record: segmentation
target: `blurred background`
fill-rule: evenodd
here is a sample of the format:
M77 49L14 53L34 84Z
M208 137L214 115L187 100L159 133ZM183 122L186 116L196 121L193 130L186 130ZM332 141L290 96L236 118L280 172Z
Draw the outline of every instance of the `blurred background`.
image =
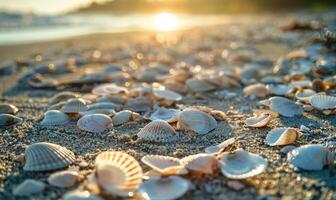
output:
M158 31L162 32L179 30L189 28L194 26L209 25L230 22L232 18L239 19L243 13L245 15L257 13L292 12L294 11L317 12L323 11L332 12L336 5L336 0L0 0L0 45L29 43L35 41L41 41L88 34L106 32L149 31Z

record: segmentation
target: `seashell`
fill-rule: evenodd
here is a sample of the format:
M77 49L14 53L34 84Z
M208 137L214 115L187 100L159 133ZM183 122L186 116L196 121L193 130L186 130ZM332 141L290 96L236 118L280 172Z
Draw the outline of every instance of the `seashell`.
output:
M142 169L138 162L131 156L127 154L122 152L112 151L108 151L101 153L97 156L95 161L96 169L96 176L98 184L106 191L118 196L128 196L137 189L142 182L142 178L143 174Z
M79 173L75 171L67 170L68 171L64 171L56 172L52 174L48 177L48 183L51 185L61 188L66 188L74 186L77 182L79 177Z
M111 127L112 121L112 120L109 116L102 114L93 114L89 115L86 115L82 117L78 120L77 125L80 130L86 131L94 133L99 133L103 132L107 129Z
M192 155L185 157L182 160L181 158L181 162L185 168L192 172L196 172L204 174L213 174L216 170L218 166L218 163L216 158L214 155L206 154L195 154L197 155Z
M230 146L236 141L235 138L230 138L217 145L207 147L206 149L205 147L205 153L211 154L215 154L223 152L227 149L226 148Z
M296 148L298 147L292 145L288 145L283 147L280 149L280 151L281 153L286 154Z
M79 99L72 99L68 100L68 101L61 109L62 112L65 113L77 113L86 111L88 108L85 101L83 99L77 98Z
M329 149L319 144L309 144L297 148L291 151L287 154L287 159L288 161L291 165L300 169L307 170L322 170L324 166L331 164L335 161L336 157L336 153L329 151Z
M55 88L61 85L62 84L58 81L54 79L44 78L42 80L36 81L31 79L27 79L27 81L26 81L29 86L33 88Z
M115 114L115 110L113 109L96 109L92 110L88 110L83 112L78 113L81 115L79 116L83 116L95 114L102 114L110 116L114 116Z
M179 175L186 174L187 172L180 162L180 159L172 157L167 156L155 155L146 155L148 156L144 156L141 160L142 162L160 174L165 176L170 175Z
M304 101L309 101L309 100L312 96L316 94L317 93L313 90L309 89L306 89L302 90L298 90L295 94L296 99L300 100L306 102Z
M28 196L42 192L45 188L46 187L44 183L43 182L31 179L27 179L13 190L14 197L15 196Z
M111 83L106 83L108 84L103 84L99 85L94 88L93 87L92 93L100 96L107 95L121 94L125 94L128 93L128 89L124 87L116 85L117 84Z
M303 111L302 107L296 104L292 101L286 98L282 97L272 97L268 100L270 100L270 109L275 112L277 112L281 115L287 117L293 117L296 115L302 115Z
M66 124L70 122L70 117L65 114L64 113L57 110L48 110L45 114L44 112L44 117L42 121L39 123L44 126L62 125Z
M23 169L26 171L47 171L54 170L67 167L75 161L75 156L73 152L59 145L51 143L43 142L38 142L40 143L35 143L28 146L25 151L25 156L26 162Z
M48 107L48 110L61 110L62 107L66 104L68 103L63 101L58 103L57 103Z
M185 109L177 114L178 124L179 127L183 129L191 130L199 134L203 135L208 133L217 127L217 121L210 115L204 112L194 109Z
M152 109L152 101L148 97L140 96L136 98L132 98L128 99L127 104L126 102L125 108L135 112L141 112L148 111Z
M14 105L5 103L0 103L0 114L9 114L14 115L18 112L18 108Z
M232 152L224 152L221 156L219 162L222 174L227 177L231 179L243 179L251 177L257 175L261 173L266 169L267 165L267 160L256 154L251 153L246 151L242 149L238 149Z
M206 92L211 91L216 89L217 88L213 85L202 80L196 79L188 79L186 82L186 84L192 91L197 92Z
M257 128L264 127L268 125L271 119L271 115L268 113L260 113L260 114L250 118L247 118L246 121L247 126Z
M66 91L62 92L56 94L49 100L49 104L52 105L56 104L60 102L70 100L68 99L79 98L80 96L80 94L72 92Z
M123 124L128 122L132 120L135 120L139 115L139 114L128 110L124 110L119 112L114 116L113 116L112 120L112 124L115 126Z
M267 87L266 86L266 85L259 83L255 84L253 84L248 86L243 89L244 94L252 96L252 95L258 97L264 97L268 95L269 93L269 91Z
M103 199L90 193L89 191L77 190L73 190L75 191L71 191L64 194L62 198L64 200L103 200Z
M167 143L172 142L177 140L179 136L177 132L175 132L174 128L166 122L162 120L155 120L146 125L145 127L140 130L137 134L140 140L155 142L163 143Z
M315 95L310 98L309 103L315 108L319 110L336 109L336 97L332 96L324 95Z
M178 176L170 176L168 177L153 177L151 178L140 186L138 191L140 195L143 199L150 200L150 199L161 200L172 200L177 199L183 196L189 189L191 183L189 181Z
M312 87L312 82L309 80L304 80L302 81L292 81L289 85L290 87L295 88L308 88Z
M292 92L292 88L286 85L267 85L267 89L268 89L270 93L277 95L283 96L284 95L290 94Z
M0 114L0 127L3 126L7 126L14 125L14 124L22 122L22 119L13 115L9 114Z
M107 110L105 109L114 110L120 110L122 106L111 102L98 102L100 103L95 103L88 106L88 110L96 110L103 109Z
M179 94L175 92L169 90L165 90L154 88L153 90L153 94L156 98L161 99L162 99L175 102L177 101L181 101L182 100L182 96Z
M277 128L273 129L267 134L266 139L266 143L271 146L277 146L286 145L294 143L296 139L303 135L301 132L294 128L290 128L286 127L284 128Z
M158 120L163 120L169 122L175 121L174 120L174 115L175 117L178 111L177 109L168 109L164 107L159 107L151 114L149 119L153 121Z

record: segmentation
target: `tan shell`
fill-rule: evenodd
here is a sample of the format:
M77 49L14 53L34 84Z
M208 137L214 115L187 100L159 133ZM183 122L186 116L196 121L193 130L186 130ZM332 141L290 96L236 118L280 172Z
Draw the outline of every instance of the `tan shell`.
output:
M213 85L202 80L196 79L188 79L186 82L186 84L192 91L197 92L206 92L211 91L216 89L217 88Z
M261 113L258 115L253 116L255 117L247 118L246 121L247 126L257 128L264 127L268 125L272 117L271 116L269 113Z
M113 116L112 121L112 122L114 126L119 125L121 125L128 122L132 120L135 120L139 115L139 114L128 110L125 110L121 111L115 114L115 116Z
M111 127L112 121L110 117L104 114L92 114L90 115L86 115L79 119L77 123L77 125L80 130L82 130L95 133L99 133L103 132L107 129Z
M18 108L14 105L5 103L0 103L0 114L9 114L14 115L18 112Z
M269 90L267 89L266 85L259 83L255 84L253 84L248 86L243 89L244 94L249 95L251 95L259 97L264 97L268 95L269 94Z
M95 161L96 169L96 176L98 184L106 191L118 196L128 196L137 189L142 182L142 178L143 174L142 169L137 161L131 156L127 154L122 152L112 151L108 151L102 153L98 155Z
M77 113L86 111L88 108L85 101L83 99L77 98L79 99L72 99L68 100L68 102L62 107L61 111L64 113Z
M210 115L204 112L194 109L185 109L177 114L178 124L179 128L184 129L191 130L199 134L203 135L208 133L217 127L217 121Z
M0 114L0 127L3 126L7 126L14 125L14 124L22 122L22 119L13 115L9 114Z
M309 101L310 98L316 94L317 93L313 90L309 89L305 89L303 90L298 90L295 94L296 99L303 101Z
M69 170L65 171L55 172L48 177L48 183L51 185L61 188L66 188L74 186L78 181L79 177L79 173L75 171Z
M67 101L67 100L80 97L80 94L72 92L66 91L62 92L56 94L49 100L49 104L52 105L56 104L63 101Z
M163 143L167 143L172 142L177 140L179 136L177 132L175 132L174 128L166 122L162 120L156 120L154 121L153 121L148 124L138 132L138 136L140 140L155 142Z
M296 139L303 135L301 132L294 128L290 128L287 127L283 128L276 128L271 130L266 137L266 143L271 146L277 146L286 145L294 143Z
M267 89L268 89L270 93L277 95L283 96L284 95L290 94L292 92L292 88L286 85L267 85Z
M280 97L272 97L268 100L270 100L270 109L275 112L277 112L281 115L287 117L293 117L296 115L302 115L303 111L302 107L296 104L292 101L286 98Z
M336 97L332 96L324 95L315 95L311 97L309 101L312 106L317 109L320 110L336 109Z
M207 147L207 148L204 149L205 153L212 154L217 154L223 152L235 142L237 140L234 138L230 138L217 145Z
M35 143L28 146L25 151L25 156L26 162L23 169L26 171L47 171L54 170L67 167L75 161L75 157L74 153L64 147L56 144L44 142Z
M154 88L153 90L153 94L156 98L161 99L172 101L180 101L182 100L182 96L179 94L175 92L169 90L165 90Z
M64 113L57 110L50 110L45 113L44 112L44 116L43 120L40 123L41 125L46 126L60 125L64 125L70 122L70 117L65 114Z
M128 93L128 89L124 87L116 85L117 84L111 83L106 83L108 84L103 84L99 85L94 88L93 87L92 93L101 96L106 95L123 94Z
M90 193L89 191L77 190L73 190L75 191L71 191L64 194L66 195L63 195L62 199L65 200L103 200L103 199Z
M141 161L148 166L159 173L160 174L165 176L170 175L177 175L186 174L187 172L181 164L180 161L180 159L172 157L167 156L155 155L147 155L142 158Z
M44 183L43 182L31 179L27 179L13 190L14 197L15 196L28 196L42 192L45 188L46 187Z
M206 154L198 154L194 155L191 155L183 158L181 161L185 168L192 172L195 172L205 174L212 174L217 170L218 164L216 157L214 155Z

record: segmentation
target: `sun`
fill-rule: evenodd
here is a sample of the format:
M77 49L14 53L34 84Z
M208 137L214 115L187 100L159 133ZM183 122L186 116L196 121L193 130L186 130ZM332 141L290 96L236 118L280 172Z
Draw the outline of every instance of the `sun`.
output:
M154 16L154 24L155 28L159 30L160 31L171 31L176 29L177 25L177 17L174 15L170 13L162 12L164 13L160 13Z

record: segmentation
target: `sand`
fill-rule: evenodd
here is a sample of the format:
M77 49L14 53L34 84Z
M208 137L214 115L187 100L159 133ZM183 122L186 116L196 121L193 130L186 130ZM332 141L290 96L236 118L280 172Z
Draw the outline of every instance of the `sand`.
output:
M286 160L286 155L280 153L280 147L271 147L266 145L264 141L266 134L273 128L284 126L299 128L302 124L312 129L296 141L295 146L314 143L322 143L327 137L330 142L336 142L336 116L323 116L316 112L306 112L301 116L291 118L277 117L265 128L248 128L245 124L245 119L251 116L258 101L264 98L246 98L242 93L242 87L227 89L217 92L201 93L198 97L191 93L185 95L181 103L187 105L201 105L224 111L228 117L224 121L220 121L217 128L205 136L197 136L187 135L184 139L172 144L155 144L137 141L135 136L138 131L149 122L145 120L141 120L114 127L104 133L96 134L80 131L76 126L76 122L60 127L41 127L38 122L42 117L48 106L48 98L60 91L66 90L79 91L84 94L90 91L90 89L72 87L58 90L52 89L31 89L27 86L18 82L19 78L31 68L26 67L10 75L0 77L0 87L1 101L14 104L19 108L18 116L24 119L23 123L8 127L0 128L0 199L18 199L12 195L13 188L28 178L45 181L50 173L35 173L23 171L23 165L15 161L16 157L24 152L25 146L36 142L45 141L62 145L74 151L79 160L83 160L89 163L88 167L81 168L80 174L84 176L92 171L95 157L100 151L111 150L123 151L133 156L139 161L143 155L154 154L167 155L181 158L185 156L202 152L205 147L219 143L231 137L238 137L236 145L250 152L259 154L268 160L269 165L264 173L254 177L239 181L244 187L239 190L233 186L238 182L227 179L219 173L211 176L201 177L188 177L195 186L180 199L282 199L286 200L307 199L336 199L336 174L334 168L328 167L321 171L313 172L297 172L290 168ZM203 49L212 48L222 50L233 42L247 42L258 51L256 56L273 62L278 58L292 50L303 45L315 32L304 33L289 33L282 38L272 33L262 36L268 27L270 31L276 32L280 24L286 23L288 15L255 17L255 23L244 24L240 23L199 28L166 34L169 40L163 43L154 42L158 35L154 33L135 32L119 34L100 34L90 35L49 42L0 47L0 61L9 61L18 58L24 59L31 58L39 53L54 49L59 52L52 58L57 60L64 54L72 51L79 52L84 49L107 51L112 52L121 49L125 51L137 49L149 49L153 48L159 52L167 48L175 48L181 44L173 40L183 38L193 45L198 44L201 52L203 44L212 44L214 47L203 47ZM68 189L61 189L50 186L42 193L30 197L29 199L58 199L66 192L79 186ZM95 72L100 71L106 67L108 63L91 63L81 66L78 71L71 74L50 76L57 79L74 77L83 74L86 68ZM201 66L227 65L225 61L213 64L199 62ZM237 93L232 97L223 95L224 91ZM209 38L217 38L218 42L206 43ZM251 38L243 34L247 30L251 31ZM246 62L237 62L235 66L240 67ZM85 183L85 178L81 178L81 184ZM144 170L149 169L141 163ZM196 52L186 52L191 55ZM114 199L107 196L103 198Z

